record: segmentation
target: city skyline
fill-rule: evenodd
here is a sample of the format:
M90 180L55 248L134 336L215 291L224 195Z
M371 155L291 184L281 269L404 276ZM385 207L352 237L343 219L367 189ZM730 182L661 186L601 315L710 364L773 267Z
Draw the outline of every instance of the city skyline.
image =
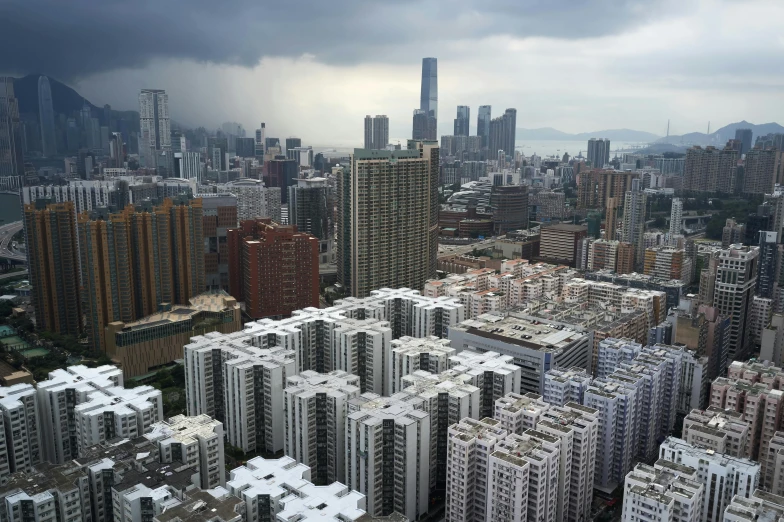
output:
M703 130L743 119L759 122L783 120L780 104L773 103L782 80L775 21L784 7L764 0L733 6L715 1L692 5L655 4L641 14L635 7L592 10L591 4L562 14L556 5L551 7L513 28L514 12L507 23L494 24L501 15L493 6L464 5L454 13L434 12L431 3L424 7L432 16L440 16L431 36L416 23L393 21L393 27L371 43L366 31L351 35L351 43L320 33L318 47L307 40L291 42L289 37L257 21L270 36L226 50L226 42L209 40L172 51L161 41L170 38L169 30L153 35L144 46L120 47L115 56L90 54L80 63L70 56L82 56L74 49L57 45L24 45L39 32L56 39L60 29L45 30L52 21L30 18L42 26L19 24L26 34L5 34L19 54L4 61L0 69L15 74L37 71L69 83L96 104L130 109L139 90L151 86L167 90L171 97L172 119L188 126L215 126L229 118L241 118L245 128L255 128L254 121L263 119L282 136L298 134L309 121L304 141L317 144L360 143L358 125L365 114L389 114L391 137L408 137L411 114L420 93L420 65L413 55L439 57L441 118L438 135L450 134L456 105L517 107L520 128L554 127L569 132L628 127L665 135L669 116L671 135ZM124 25L108 6L97 13L72 8L77 14ZM554 31L551 21L565 24L582 12L580 30ZM281 24L312 24L311 17L291 22L287 13L276 11L268 18ZM716 36L715 27L747 27L754 21L755 39L746 38L739 28ZM532 76L544 79L564 74L581 80L577 90L572 82L528 81ZM25 8L4 6L0 13L12 21L22 18ZM344 23L388 9L383 4L348 17ZM471 30L461 32L447 23L456 18ZM609 17L634 23L589 23ZM463 21L460 14L477 13L477 20ZM48 56L44 56L25 47L48 48ZM324 9L313 5L314 16ZM740 97L754 102L734 103ZM69 59L57 59L68 50ZM61 11L53 6L52 18ZM311 80L302 82L303 71Z

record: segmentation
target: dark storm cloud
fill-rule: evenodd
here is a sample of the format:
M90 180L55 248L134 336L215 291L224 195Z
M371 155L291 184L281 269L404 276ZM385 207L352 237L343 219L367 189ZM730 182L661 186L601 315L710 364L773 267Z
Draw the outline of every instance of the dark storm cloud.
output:
M253 66L264 56L296 57L307 53L328 64L409 59L395 55L396 46L415 44L427 55L428 50L454 40L474 39L503 34L521 37L544 36L572 39L619 33L663 13L669 0L278 0L46 0L2 0L0 6L0 72L41 72L67 80L125 67L143 67L155 58L188 59L207 62Z

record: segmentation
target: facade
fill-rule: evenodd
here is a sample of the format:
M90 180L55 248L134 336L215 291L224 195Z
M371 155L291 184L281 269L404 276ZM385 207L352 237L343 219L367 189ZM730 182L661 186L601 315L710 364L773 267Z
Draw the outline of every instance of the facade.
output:
M201 415L190 417L183 415L178 415L166 421L162 421L153 425L151 431L145 435L147 439L155 443L159 448L160 461L165 463L179 462L195 469L198 474L197 488L210 489L226 485L225 468L224 435L222 423L213 419L206 415Z
M774 298L776 295L776 291L778 276L777 268L779 263L779 250L777 241L778 237L777 232L764 231L760 231L758 236L760 250L757 280L756 294L764 298Z
M470 107L461 105L457 106L457 115L454 121L454 136L469 136L470 120Z
M784 314L776 313L771 316L770 322L763 330L761 340L760 359L769 361L776 366L780 367L784 367Z
M217 193L213 194L200 194L198 198L202 200L204 252L205 288L212 291L229 290L229 263L227 249L227 230L237 227L238 209L238 199L235 195L228 193Z
M757 520L781 522L784 518L784 497L768 493L758 489L754 493L750 499L739 496L734 497L724 513L724 522L745 522L751 520Z
M599 343L596 377L605 378L611 374L623 363L630 363L642 352L642 345L631 340L625 339L606 338Z
M545 259L557 261L574 267L577 259L577 248L580 240L587 236L587 230L586 226L566 224L558 224L541 228L540 253L540 257Z
M309 370L288 378L284 392L285 438L284 450L286 455L310 467L312 481L317 485L326 485L336 481L345 482L345 427L349 401L360 396L359 377L338 370L325 374L320 374Z
M73 202L48 204L44 199L34 204L24 205L24 218L30 283L33 285L33 303L36 313L36 324L39 329L64 334L78 336L83 332L81 299L79 293L79 255L76 222Z
M514 158L516 129L516 117L517 113L516 109L510 108L505 110L504 114L497 118L490 120L488 142L488 151L489 157L496 158L499 151L503 151L505 156L510 156Z
M18 101L14 92L14 79L10 77L0 77L0 180L9 185L9 189L21 187L24 174L24 134L19 112Z
M580 172L578 179L578 207L596 209L616 208L620 205L625 193L631 189L632 180L638 177L636 173L611 170L604 170L600 168L594 168L585 172ZM618 198L615 202L609 200L611 198Z
M139 95L140 115L139 152L140 164L145 167L156 168L155 157L159 151L166 151L171 152L171 133L168 100L168 96L164 90L152 89L143 89Z
M407 151L372 151L356 149L351 158L351 167L338 173L338 207L337 248L338 282L354 296L365 297L374 289L385 287L422 288L426 280L435 276L437 252L438 224L438 147L436 142L409 142Z
M698 470L698 479L703 485L704 490L700 522L721 521L725 510L735 495L748 498L757 487L760 473L759 464L750 460L721 454L709 449L699 448L673 437L668 437L659 448L659 459Z
M479 107L477 119L477 136L481 137L481 144L482 148L487 148L489 145L489 137L491 117L491 105L483 105Z
M129 378L147 374L153 369L182 358L184 346L189 343L192 337L212 332L227 334L242 330L241 309L236 300L224 292L201 294L190 299L188 304L183 306L174 305L165 310L129 323L114 321L106 324L104 337L106 354L121 368L125 377Z
M771 193L777 180L776 178L777 150L772 148L764 149L755 147L745 153L744 164L744 179L743 194L758 194L762 195Z
M736 190L737 167L740 156L739 152L730 146L726 147L722 150L709 146L705 148L695 146L687 150L684 168L683 190L687 192L700 192L734 194Z
M657 278L667 280L678 280L688 284L691 282L691 275L692 271L691 260L687 258L685 250L667 246L659 246L645 249L644 254L643 265L644 274Z
M148 201L138 207L126 206L122 211L110 214L105 209L80 214L78 218L79 248L82 270L82 300L85 306L86 323L89 345L94 352L106 351L105 329L108 324L117 321L129 323L154 313L162 303L187 304L191 298L203 292L205 286L203 208L201 199L192 200L185 197L179 197L174 201L167 199L157 206Z
M681 234L682 228L683 201L679 198L673 198L671 212L669 233L671 238Z
M543 398L546 403L558 406L563 406L567 403L571 402L583 405L585 392L592 383L592 378L590 373L586 369L580 368L561 369L555 368L548 371L545 375L545 380Z
M624 242L631 244L635 246L634 261L636 266L642 265L644 260L644 245L643 236L645 229L645 223L647 212L647 196L642 189L641 180L637 179L632 181L631 188L626 194L624 201L624 210L621 237Z
M733 217L726 220L725 225L722 230L722 248L728 248L734 244L742 243L745 238L745 225L741 223L737 223Z
M12 386L0 388L0 409L3 432L0 436L0 483L6 483L11 473L28 470L43 461L42 439L48 435L41 431L38 419L38 406L35 388L29 384L17 384Z
M266 187L262 180L244 178L216 186L218 193L226 193L236 195L237 220L242 221L260 218L269 218L276 222L281 222L281 187Z
M350 402L346 428L346 486L367 496L367 512L374 516L385 516L397 512L412 520L416 520L428 510L429 500L431 435L430 416L424 409L422 400L410 395L400 394L390 397L380 397L374 394L365 394Z
M531 392L521 394L510 392L495 401L493 418L498 422L498 426L510 434L514 433L521 434L530 429L535 429L545 413L549 410L550 405L542 400L542 396Z
M296 226L283 226L266 219L243 221L238 228L228 230L229 272L230 292L237 300L245 302L245 309L249 316L255 319L265 317L288 316L295 310L318 305L319 294L318 265L318 240L312 236L298 231Z
M728 360L733 360L746 357L751 344L749 335L752 302L757 280L757 268L759 252L759 247L748 247L738 244L734 244L722 251L719 256L714 289L713 305L720 314L730 317L730 342Z

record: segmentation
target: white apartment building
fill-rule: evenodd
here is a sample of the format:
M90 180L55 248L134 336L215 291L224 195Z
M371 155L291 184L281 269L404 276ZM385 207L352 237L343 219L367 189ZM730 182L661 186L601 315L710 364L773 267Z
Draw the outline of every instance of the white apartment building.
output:
M500 426L499 421L489 418L478 420L466 418L448 428L448 459L446 471L446 496L445 517L447 522L483 522L486 518L488 490L488 457L494 450L497 443L507 437L508 432Z
M696 447L680 439L668 437L660 447L659 454L660 460L657 467L663 460L691 467L697 471L697 478L703 484L704 492L700 521L704 522L721 521L725 510L734 496L750 497L759 484L760 464L750 460L717 453L714 450Z
M403 390L400 395L408 395L422 400L423 409L430 415L430 490L442 490L446 482L448 427L467 417L477 419L480 411L480 389L470 383L470 377L449 371L436 375L421 370L404 377L402 381Z
M383 397L367 393L350 402L346 433L346 484L353 490L358 491L367 497L367 512L373 516L383 516L397 512L414 521L428 510L430 476L430 416L423 408L423 400L410 395L400 394L390 397Z
M91 369L81 364L50 372L48 380L38 383L36 394L40 412L43 453L46 460L58 464L77 457L85 449L116 437L135 438L151 430L153 424L163 419L162 395L160 391L150 386L141 386L130 389L123 388L122 372L118 367L106 365Z
M784 497L784 431L780 431L775 433L768 446L768 452L765 458L767 462L767 468L773 470L772 481L770 481L768 488L771 493Z
M480 388L480 407L479 418L492 417L496 400L510 393L519 391L522 371L520 367L514 364L514 357L510 355L503 355L490 351L479 353L469 350L464 350L449 358L450 369L454 372L470 376L470 383Z
M523 395L511 392L495 401L495 409L493 418L500 423L499 426L510 434L514 433L521 434L526 430L535 428L545 412L550 408L549 404L543 401L541 396L537 394L529 392Z
M416 338L405 336L391 341L391 372L388 372L388 380L384 389L390 395L402 390L402 378L416 371L421 370L434 374L438 374L450 368L450 357L456 353L455 349L450 346L450 341L432 336L424 338Z
M733 498L731 503L727 508L724 515L724 522L746 522L753 521L776 522L784 522L784 497L766 492L761 490L756 490L750 499L745 498L741 496L737 496Z
M662 368L647 368L642 365L633 364L618 370L605 379L610 382L615 382L636 390L637 436L630 441L634 455L641 460L648 461L656 457L657 445L657 439L661 426L661 404L663 376Z
M640 463L625 477L622 521L629 522L638 521L665 522L700 522L704 489L695 469L690 467L663 461L658 461L664 465L655 467Z
M197 487L204 489L212 489L226 484L225 467L224 435L222 422L213 419L207 415L202 414L194 417L179 415L153 425L151 431L144 436L158 445L160 461L166 463L176 462L184 464L197 470L198 478Z
M600 341L598 348L597 370L596 377L601 378L605 378L616 370L619 366L621 362L630 362L640 354L642 349L642 345L632 340L626 339L607 338Z
M684 419L682 437L685 442L692 445L712 450L718 454L723 454L735 457L745 457L750 438L750 427L743 419L743 415L737 412L710 406L707 410L692 410Z
M562 406L569 402L583 404L585 392L592 382L592 378L589 372L585 368L571 367L573 368L563 369L555 368L547 371L544 377L544 391L542 394L544 401L549 404Z
M325 374L321 374L308 370L294 376L288 377L284 394L285 436L285 454L306 465L311 469L311 478L315 484L324 485L337 481L345 482L345 427L349 401L360 396L360 377L338 370Z
M761 344L763 331L770 325L773 312L774 304L772 299L754 295L752 299L751 311L749 325L749 334L755 343Z
M574 403L567 403L564 407L554 406L543 413L537 425L537 431L545 433L561 439L562 443L558 489L557 520L588 520L593 498L594 474L599 423L599 412L594 409Z
M546 493L556 487L558 480L558 449L551 445L545 446L538 440L530 436L513 434L496 444L495 450L489 456L487 470L487 507L485 520L489 522L538 520L549 522L556 522L555 499L546 497Z
M390 348L392 339L392 332L387 321L382 321L375 319L341 319L334 327L332 336L331 353L325 356L325 368L339 370L358 376L360 380L359 386L362 393L369 392L389 395L390 391L385 388L386 375L389 371L391 360Z
M225 335L214 332L206 335L193 337L184 349L187 411L190 416L205 414L223 422L227 441L245 452L258 451L278 451L284 449L284 418L283 389L287 378L297 374L295 351L285 347L258 348L249 344L250 340L268 341L269 337L250 339L246 331Z
M36 391L32 385L20 383L9 387L0 387L0 410L2 414L0 421L0 483L4 483L10 474L17 471L26 470L41 462L44 456L41 449L42 437L48 438L46 433L42 433L40 429L38 406L36 399Z
M637 388L621 383L598 379L593 381L585 392L583 405L599 411L599 426L595 466L595 488L610 491L623 481L626 474L632 467L636 451L636 442L639 432L638 392Z

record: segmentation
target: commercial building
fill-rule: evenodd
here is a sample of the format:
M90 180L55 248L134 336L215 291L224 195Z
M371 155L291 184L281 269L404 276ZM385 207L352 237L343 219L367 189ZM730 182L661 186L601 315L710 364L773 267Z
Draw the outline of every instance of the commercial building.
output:
M312 306L317 307L319 302L318 255L319 249L318 240L312 236L298 231L296 226L286 226L275 223L268 219L243 221L238 228L228 230L229 271L230 293L240 301L244 301L246 313L253 318L288 316L295 310Z
M388 397L380 397L374 394L365 394L350 402L346 428L346 483L348 487L367 496L367 512L374 516L384 516L397 512L412 520L416 520L428 510L430 477L431 441L430 415L423 409L423 400L403 393Z
M198 475L198 480L195 485L203 489L209 489L226 485L225 468L224 437L223 427L221 423L206 415L201 415L190 417L183 415L178 415L166 421L161 421L153 425L151 431L144 436L158 446L161 463L179 462L195 469Z
M296 180L296 185L289 186L289 225L296 225L299 232L311 235L322 241L332 240L333 234L333 213L331 192L326 178L300 178Z
M105 327L116 320L129 323L154 313L162 303L181 304L187 305L190 298L202 293L205 287L205 266L202 200L179 197L175 200L166 199L158 207L147 201L138 207L128 206L119 212L109 214L105 209L80 214L78 219L79 243L82 271L82 289L89 345L94 352L106 351Z
M504 155L514 157L515 151L516 121L517 110L513 108L509 108L505 110L503 115L490 120L488 144L488 153L490 158L496 159L499 151L503 151Z
M730 342L728 360L742 359L747 355L750 347L749 327L752 303L757 279L757 267L759 252L759 247L749 247L738 244L734 244L720 252L715 282L713 304L720 314L730 317Z
M29 273L29 279L33 287L33 304L36 314L36 326L41 330L78 336L83 332L79 274L79 255L76 222L73 202L50 204L45 200L40 200L33 204L24 205L24 217Z
M171 135L168 100L168 96L164 90L154 89L142 89L139 98L140 129L139 134L139 156L141 167L156 168L156 157L161 150L171 152Z
M554 321L544 322L538 318L517 313L485 314L453 326L449 328L449 337L453 347L459 351L468 349L481 352L490 351L514 357L513 363L521 368L520 392L543 393L545 373L552 368L557 367L569 368L574 366L590 368L592 336L579 327Z
M760 470L759 464L750 460L717 453L713 450L694 446L678 438L668 437L662 444L659 451L660 464L662 460L689 467L698 470L698 479L703 485L704 490L700 521L707 522L722 520L724 511L736 494L747 499L758 486Z
M337 207L337 245L338 282L354 296L365 297L374 289L385 287L423 288L426 280L435 276L438 238L438 183L439 171L438 146L436 142L411 140L407 150L391 151L374 151L356 149L351 157L351 166L338 173Z
M488 489L488 457L495 450L496 444L507 437L508 433L497 420L486 418L479 420L466 418L448 428L448 458L446 470L446 495L445 518L451 522L481 522L486 520Z
M492 210L492 217L495 235L503 235L510 231L514 231L528 228L528 188L524 185L494 185L491 190L490 203Z
M345 482L345 431L348 402L360 396L359 377L338 370L325 374L321 374L308 370L297 375L288 377L284 394L285 436L285 454L310 467L312 481L318 485L326 485L336 481Z
M581 225L561 224L557 224L541 228L540 253L540 257L551 262L556 262L570 266L575 266L577 258L577 248L580 240L587 236L587 228Z
M136 321L129 322L115 321L108 323L105 328L105 352L122 370L125 377L129 378L147 374L152 369L182 358L183 347L190 342L191 338L211 332L232 333L242 329L241 310L235 299L224 292L201 294L190 299L188 305L166 305L166 309Z
M656 522L697 522L702 520L702 506L705 493L696 468L660 460L653 466L640 463L625 478L622 520L646 520Z
M432 57L422 58L421 90L419 110L423 112L426 117L426 123L424 135L418 137L414 134L413 139L437 140L438 98L438 91L437 58Z

